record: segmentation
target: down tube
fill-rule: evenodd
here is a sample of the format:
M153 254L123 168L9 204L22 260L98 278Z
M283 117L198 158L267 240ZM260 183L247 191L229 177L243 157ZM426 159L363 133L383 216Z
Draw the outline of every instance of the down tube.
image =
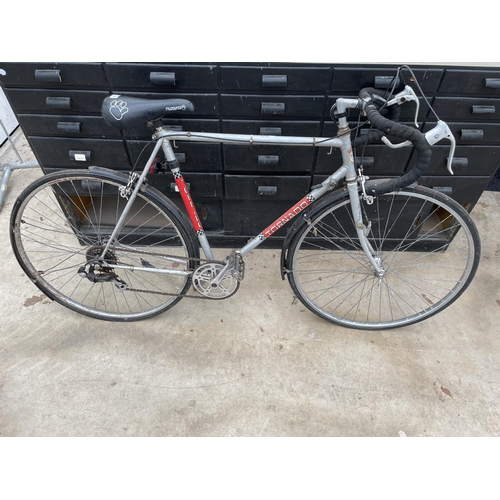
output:
M273 235L276 231L282 227L297 215L311 205L315 198L309 194L303 198L287 211L283 214L240 250L240 254L244 256L254 249L269 237Z

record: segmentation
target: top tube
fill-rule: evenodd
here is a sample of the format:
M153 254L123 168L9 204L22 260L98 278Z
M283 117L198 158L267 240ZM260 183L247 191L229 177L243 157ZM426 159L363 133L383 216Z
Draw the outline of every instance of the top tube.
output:
M344 142L339 138L313 137L280 136L258 135L233 134L195 132L184 132L164 130L160 130L155 133L153 139L165 138L170 140L223 143L256 144L281 145L321 147L328 147L341 148Z

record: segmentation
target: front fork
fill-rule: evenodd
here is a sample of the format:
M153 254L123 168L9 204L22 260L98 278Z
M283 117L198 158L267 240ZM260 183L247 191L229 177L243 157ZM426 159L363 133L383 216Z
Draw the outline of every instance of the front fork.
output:
M355 227L359 241L363 250L374 269L374 273L380 279L384 276L385 272L381 265L381 260L367 238L370 228L364 225L363 220L363 216L360 198L358 182L358 178L355 167L350 138L349 128L345 116L339 119L339 136L343 137L345 141L341 151L343 163L347 171L346 176L346 180ZM349 103L349 100L344 101Z
M364 252L375 270L375 275L382 279L386 271L381 267L381 262L380 258L376 256L376 252L373 248L367 237L370 231L370 227L365 226L363 222L363 218L358 184L357 179L352 181L347 181L348 192L349 194L355 227L359 241Z

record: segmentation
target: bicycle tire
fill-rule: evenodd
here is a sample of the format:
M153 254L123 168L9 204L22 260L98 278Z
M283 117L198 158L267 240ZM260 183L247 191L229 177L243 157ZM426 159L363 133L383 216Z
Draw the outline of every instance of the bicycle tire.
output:
M120 196L119 188L127 184L127 175L97 167L91 171L84 170L69 170L49 174L35 181L22 192L13 208L10 224L10 238L14 253L23 270L38 288L50 298L72 310L97 319L112 321L134 321L149 318L163 312L177 304L191 284L190 272L195 266L200 254L194 231L178 208L157 190L149 186L141 188L116 240L102 261L98 261L127 200ZM183 275L160 274L148 271L154 269L185 271ZM135 266L136 270L108 267L111 265ZM163 255L179 256L177 261Z
M480 255L480 238L472 219L465 209L451 198L437 191L419 186L376 197L372 206L361 200L364 223L369 228L367 236L385 272L383 277L376 275L357 238L347 193L330 197L306 215L290 243L287 259L288 279L294 293L307 308L322 318L345 327L363 330L380 330L408 326L433 316L453 303L468 287L478 267Z

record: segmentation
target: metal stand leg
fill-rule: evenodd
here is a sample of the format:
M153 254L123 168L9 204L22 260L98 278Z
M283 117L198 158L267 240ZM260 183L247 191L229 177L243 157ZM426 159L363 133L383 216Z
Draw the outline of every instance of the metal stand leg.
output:
M16 163L9 163L1 165L0 166L3 170L2 177L0 183L0 211L3 205L5 196L7 189L7 185L13 170L29 168L39 167L39 165L35 160L30 162Z
M5 196L7 189L8 182L13 170L28 168L40 167L37 161L24 162L12 139L6 129L1 119L0 120L0 125L4 131L11 145L11 146L19 160L19 162L0 164L0 167L3 171L0 183L0 209L1 211L4 202Z

